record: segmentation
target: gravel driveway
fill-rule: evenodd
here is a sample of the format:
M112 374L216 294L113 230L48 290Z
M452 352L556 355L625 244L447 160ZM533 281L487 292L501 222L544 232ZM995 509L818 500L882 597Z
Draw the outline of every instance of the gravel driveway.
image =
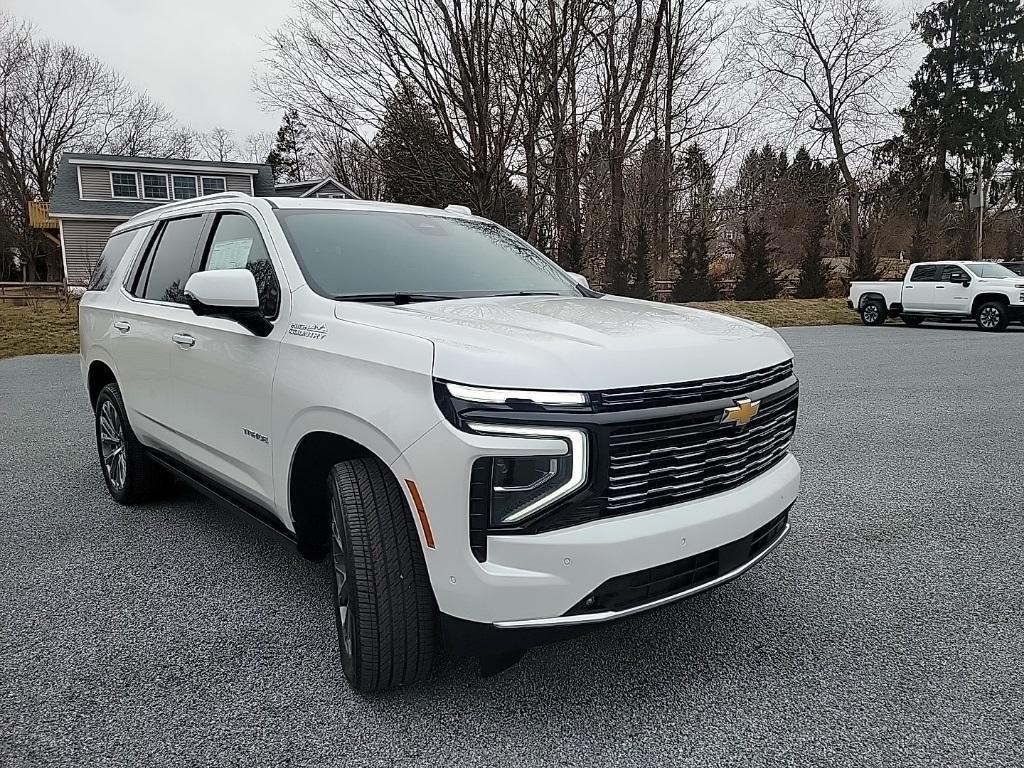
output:
M635 766L1024 765L1024 537L1021 533L1024 403L1024 328L994 336L965 327L808 328L783 331L795 351L803 388L796 452L804 467L804 490L792 516L793 535L765 564L724 588L562 644L538 649L501 676L481 681L470 664L451 664L427 685L362 699L348 690L337 663L326 566L305 563L283 543L186 490L166 503L128 511L112 503L103 487L75 356L17 358L0 365L0 766L241 765Z

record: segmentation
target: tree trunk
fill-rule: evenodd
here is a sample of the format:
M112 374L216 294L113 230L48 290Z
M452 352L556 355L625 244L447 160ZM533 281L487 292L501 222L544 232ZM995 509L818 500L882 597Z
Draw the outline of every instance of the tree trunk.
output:
M848 209L850 221L849 265L851 274L856 277L860 277L863 265L860 264L861 248L861 237L859 217L859 212L861 197L861 190L855 182L848 187Z
M623 296L626 292L626 282L621 263L623 244L623 232L625 201L625 193L623 173L623 154L618 144L614 143L610 148L608 161L610 201L606 256L606 272L610 293Z

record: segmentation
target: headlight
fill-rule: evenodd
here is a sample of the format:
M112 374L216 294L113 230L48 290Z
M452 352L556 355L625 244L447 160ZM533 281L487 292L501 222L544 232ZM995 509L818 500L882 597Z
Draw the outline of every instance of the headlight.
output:
M468 402L492 404L505 404L511 402L524 402L539 405L584 405L588 402L586 394L581 392L524 390L510 389L499 389L470 386L452 383L447 383L446 387L450 395Z
M588 441L584 431L570 428L480 423L473 422L466 425L474 431L483 434L557 440L565 444L566 451L563 455L531 456L498 456L491 459L490 519L493 526L513 525L533 515L582 487L586 481L588 462Z

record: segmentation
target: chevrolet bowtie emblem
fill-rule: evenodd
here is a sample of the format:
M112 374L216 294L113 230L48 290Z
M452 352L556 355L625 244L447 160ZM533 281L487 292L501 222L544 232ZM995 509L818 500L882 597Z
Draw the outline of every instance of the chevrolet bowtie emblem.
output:
M741 427L746 425L755 417L759 410L760 402L744 398L735 401L736 405L724 409L722 423L734 423Z

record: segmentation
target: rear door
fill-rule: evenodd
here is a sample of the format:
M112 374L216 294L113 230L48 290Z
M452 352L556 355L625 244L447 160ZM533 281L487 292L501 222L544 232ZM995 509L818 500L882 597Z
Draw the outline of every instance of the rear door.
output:
M281 339L287 324L277 319L288 317L288 293L282 290L281 268L261 215L254 209L224 210L214 214L206 240L200 251L200 270L247 268L255 276L263 314L276 325L268 337L259 338L234 321L215 317L202 317L189 313L176 316L172 329L175 342L170 345L170 364L177 421L187 443L186 458L205 474L253 502L272 508L274 496L272 472L271 395Z
M116 361L124 399L131 426L145 444L174 452L180 446L180 431L173 403L173 384L169 369L174 323L192 312L184 303L182 288L195 268L198 242L209 220L201 214L162 221L155 229L142 258L130 274L124 286L123 301L119 303L112 324L117 336Z
M933 307L935 299L935 287L939 274L939 266L931 264L921 264L913 266L909 281L904 284L902 297L903 309L912 312L921 312L930 311Z
M969 314L971 306L971 292L969 286L972 279L965 269L955 264L943 265L938 282L935 287L935 299L934 309L944 313ZM969 287L964 287L966 282Z

